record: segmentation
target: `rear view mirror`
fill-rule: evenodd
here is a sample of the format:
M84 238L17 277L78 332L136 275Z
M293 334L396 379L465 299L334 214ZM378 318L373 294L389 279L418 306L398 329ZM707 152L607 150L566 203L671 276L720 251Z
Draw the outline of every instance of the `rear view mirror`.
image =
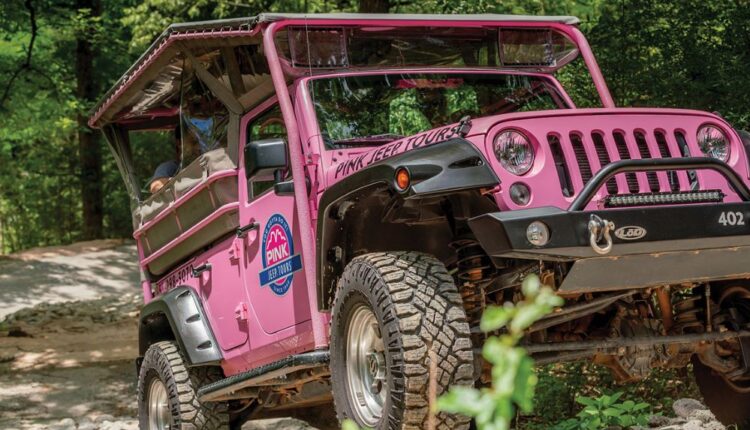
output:
M274 179L276 171L287 167L287 159L286 144L284 139L278 138L267 139L252 141L247 143L244 148L244 160L247 179L254 179L269 180Z

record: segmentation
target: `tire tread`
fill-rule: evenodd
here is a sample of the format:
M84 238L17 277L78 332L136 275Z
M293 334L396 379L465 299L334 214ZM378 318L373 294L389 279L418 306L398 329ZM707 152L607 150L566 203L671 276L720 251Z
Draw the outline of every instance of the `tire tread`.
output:
M430 255L413 252L383 252L358 256L350 262L340 280L333 308L334 318L355 285L365 285L370 287L381 312L390 342L387 346L393 361L389 370L393 376L391 395L394 407L389 415L387 428L402 430L425 429L429 415L429 348L435 352L438 362L436 379L438 396L451 385L472 385L474 360L469 327L461 298L453 281L442 263ZM437 430L467 429L469 425L469 418L440 412L435 416ZM346 418L338 399L334 396L340 420ZM332 339L335 332L332 328Z

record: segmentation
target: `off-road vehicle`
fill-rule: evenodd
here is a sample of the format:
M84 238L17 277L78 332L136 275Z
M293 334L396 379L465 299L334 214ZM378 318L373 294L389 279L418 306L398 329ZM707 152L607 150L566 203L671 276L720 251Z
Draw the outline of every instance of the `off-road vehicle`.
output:
M453 385L486 385L489 375L478 351L484 340L477 321L487 305L520 300L519 285L533 273L565 299L566 304L531 327L523 344L539 363L587 359L609 366L620 381L639 381L655 368L692 366L706 401L721 420L747 427L750 416L750 283L750 201L748 155L740 134L719 115L689 110L616 107L576 18L487 15L261 15L257 17L171 25L121 78L92 112L90 126L103 130L130 192L145 304L140 314L138 400L142 428L223 428L269 411L283 412L333 401L339 418L377 429L422 429L430 408L430 356L437 361L432 375L437 395ZM469 418L441 413L435 419L438 429L467 429ZM569 94L595 89L600 107L578 108Z

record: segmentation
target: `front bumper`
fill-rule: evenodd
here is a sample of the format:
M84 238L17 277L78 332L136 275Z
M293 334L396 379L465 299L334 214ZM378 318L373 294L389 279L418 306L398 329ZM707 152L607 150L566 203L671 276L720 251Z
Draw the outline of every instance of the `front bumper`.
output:
M487 254L497 261L508 258L569 262L573 263L560 288L561 293L576 293L619 290L663 285L726 279L750 278L750 197L750 192L741 180L731 171L723 173L745 202L737 203L701 204L590 211L582 211L597 188L615 174L640 169L643 160L629 160L595 176L568 210L551 207L505 212L490 213L471 219L469 225ZM589 224L592 214L612 222L615 232L636 229L639 237L630 237L626 234L612 235L612 249L607 255L601 256L591 247ZM550 241L542 247L531 245L526 236L527 228L532 221L541 221L549 227ZM682 160L681 165L685 168L714 168L719 162L707 162L693 163ZM678 164L676 160L661 160L653 166L665 164L672 170Z

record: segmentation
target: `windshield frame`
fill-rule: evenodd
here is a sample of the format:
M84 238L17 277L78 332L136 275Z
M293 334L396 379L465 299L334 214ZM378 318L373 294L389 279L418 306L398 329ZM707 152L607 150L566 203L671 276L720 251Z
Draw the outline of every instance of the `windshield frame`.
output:
M322 154L337 151L341 153L356 153L366 151L385 143L370 145L354 145L342 148L327 148L324 142L314 102L314 98L310 90L312 81L325 79L350 77L355 76L377 76L399 74L427 74L452 75L472 74L529 76L543 81L557 91L561 97L566 109L576 109L574 102L556 78L550 74L535 72L500 70L494 68L431 68L414 68L375 70L363 70L347 72L339 72L318 74L298 79L294 86L298 92L298 99L303 112L303 126L307 132L308 141L318 141L318 152Z

